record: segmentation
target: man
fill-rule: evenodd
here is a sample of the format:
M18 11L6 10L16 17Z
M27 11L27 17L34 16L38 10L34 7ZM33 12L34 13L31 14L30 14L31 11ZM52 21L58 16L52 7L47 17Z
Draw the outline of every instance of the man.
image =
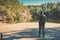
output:
M46 36L45 35L44 29L45 27L46 16L45 16L43 11L41 11L39 15L39 38L41 35L41 30L42 32L42 37Z

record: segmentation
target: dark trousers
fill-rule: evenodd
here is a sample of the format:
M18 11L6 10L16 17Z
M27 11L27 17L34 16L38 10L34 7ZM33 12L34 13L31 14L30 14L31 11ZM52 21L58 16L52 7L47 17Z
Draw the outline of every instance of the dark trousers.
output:
M45 36L45 30L44 32L45 26L45 22L40 23L39 21L39 36L41 36L41 32L43 37Z

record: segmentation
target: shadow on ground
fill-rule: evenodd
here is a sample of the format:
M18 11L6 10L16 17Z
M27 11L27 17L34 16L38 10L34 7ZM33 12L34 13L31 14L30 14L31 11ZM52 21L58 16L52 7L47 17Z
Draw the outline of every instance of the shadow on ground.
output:
M4 35L4 36L3 40L11 40L24 38L36 38L36 40L60 40L60 27L58 28L49 28L45 29L45 34L46 34L44 38L40 37L38 37L39 35L38 36L39 32L39 29L37 28L26 29L21 31L19 30L9 32L5 32ZM13 34L9 34L9 35L5 33L11 33Z
M35 40L60 40L60 27L56 27L58 28L49 28L45 29L45 34L46 34L44 38L38 38Z

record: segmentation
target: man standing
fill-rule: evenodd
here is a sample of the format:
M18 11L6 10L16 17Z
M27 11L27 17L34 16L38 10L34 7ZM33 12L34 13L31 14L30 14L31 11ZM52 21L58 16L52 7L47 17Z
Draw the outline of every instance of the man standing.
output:
M42 32L42 37L46 36L45 35L44 28L45 30L45 25L46 17L43 11L42 10L39 14L39 36L40 38Z

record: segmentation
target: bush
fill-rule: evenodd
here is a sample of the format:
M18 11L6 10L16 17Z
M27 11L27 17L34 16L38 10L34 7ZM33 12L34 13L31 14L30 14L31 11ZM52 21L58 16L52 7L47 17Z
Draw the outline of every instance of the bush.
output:
M59 23L60 23L60 19L48 19L47 22Z

